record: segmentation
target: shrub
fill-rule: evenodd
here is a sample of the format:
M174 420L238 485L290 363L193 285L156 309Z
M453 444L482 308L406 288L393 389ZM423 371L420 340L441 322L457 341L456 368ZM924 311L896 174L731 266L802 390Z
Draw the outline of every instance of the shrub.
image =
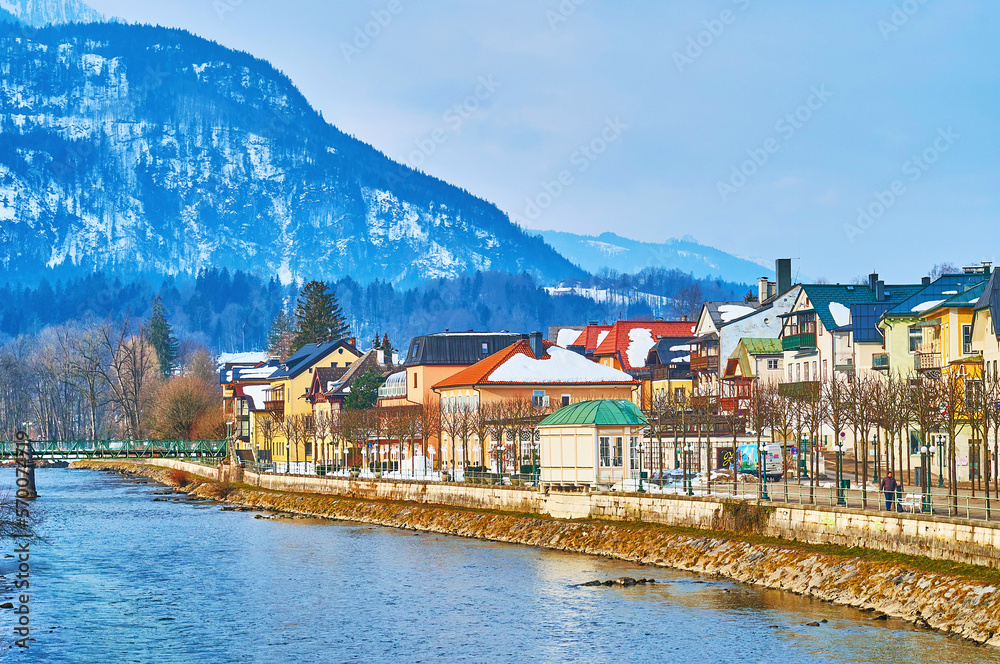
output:
M191 483L193 480L192 476L186 471L178 469L172 469L167 474L167 478L168 482L178 487L184 487Z
M205 486L203 490L204 495L215 500L224 500L232 493L236 490L236 484L226 481L222 482L212 483Z

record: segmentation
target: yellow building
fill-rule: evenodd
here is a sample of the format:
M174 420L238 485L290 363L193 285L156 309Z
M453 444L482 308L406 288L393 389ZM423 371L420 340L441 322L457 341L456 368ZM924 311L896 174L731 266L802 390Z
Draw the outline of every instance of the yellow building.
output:
M306 345L282 363L269 378L264 394L264 409L253 414L252 437L254 447L261 462L274 464L276 469L296 473L306 473L314 461L311 436L308 432L312 422L313 406L307 398L314 377L313 372L320 367L348 368L362 356L351 340L339 340Z

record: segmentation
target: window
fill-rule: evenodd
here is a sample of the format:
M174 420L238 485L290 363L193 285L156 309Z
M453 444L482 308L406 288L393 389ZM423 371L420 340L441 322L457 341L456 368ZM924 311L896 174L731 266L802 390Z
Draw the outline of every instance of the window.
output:
M818 365L817 361L814 360L812 363L812 370L813 380L819 380Z
M793 365L789 364L787 368L788 372L788 381L792 383L793 377Z
M544 390L534 390L532 397L532 405L536 408L541 408L545 406L546 399Z
M967 380L965 393L966 403L966 408L970 411L977 411L983 402L983 384L981 380Z
M921 444L920 439L920 435L919 431L913 430L909 430L909 440L910 454L915 455L920 453L920 448Z
M600 459L599 462L601 467L610 467L611 463L610 452L610 438L605 436L599 437L599 455Z
M803 364L805 365L805 379L808 380L808 363L799 363L796 366L796 378L797 382L803 380L803 374L802 370Z
M564 395L561 395L560 405L563 407L570 405L571 399L571 395L567 394L562 394Z
M413 375L413 388L417 389L416 388L418 387L417 382L417 375L415 372Z
M678 402L682 402L685 398L685 388L681 387L675 389L675 398Z
M822 362L822 368L823 372L822 374L822 378L824 381L827 379L828 371L827 365L827 361L825 358Z
M766 366L768 371L774 371L779 369L779 360L775 358L776 359L767 359L767 364Z
M962 326L963 354L972 354L972 325L967 324Z
M910 326L908 329L909 352L913 353L917 352L919 346L922 342L922 333L921 328L914 326Z
M612 462L613 467L623 467L623 437L615 437L614 451Z
M483 342L481 346L482 352L484 355L488 354L488 343L484 342Z
M630 439L629 451L630 449L630 468L639 469L638 437L632 436Z

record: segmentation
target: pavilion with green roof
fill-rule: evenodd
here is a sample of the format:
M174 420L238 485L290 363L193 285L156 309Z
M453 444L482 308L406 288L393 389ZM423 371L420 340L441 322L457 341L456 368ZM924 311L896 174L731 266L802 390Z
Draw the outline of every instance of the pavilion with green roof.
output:
M546 417L539 425L540 436L541 486L564 490L588 490L598 486L607 486L638 477L645 463L641 456L642 431L650 424L639 408L629 400L594 400L581 402L564 407Z

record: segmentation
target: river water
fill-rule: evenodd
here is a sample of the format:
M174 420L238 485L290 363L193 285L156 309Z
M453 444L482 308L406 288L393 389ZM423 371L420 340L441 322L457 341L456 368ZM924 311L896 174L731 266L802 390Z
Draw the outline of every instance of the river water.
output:
M0 659L13 662L149 663L422 662L778 662L1000 663L1000 652L892 621L873 621L863 613L780 592L594 557L362 525L310 520L262 520L249 513L220 511L219 506L154 501L162 487L130 483L117 476L90 471L45 469L37 472L45 541L31 545L30 651L11 648L13 621L10 610L0 612ZM628 588L578 587L579 582L624 576L657 578L657 585ZM5 602L14 597L8 572L0 597ZM9 485L14 473L0 470L0 487ZM826 620L817 628L805 623Z

